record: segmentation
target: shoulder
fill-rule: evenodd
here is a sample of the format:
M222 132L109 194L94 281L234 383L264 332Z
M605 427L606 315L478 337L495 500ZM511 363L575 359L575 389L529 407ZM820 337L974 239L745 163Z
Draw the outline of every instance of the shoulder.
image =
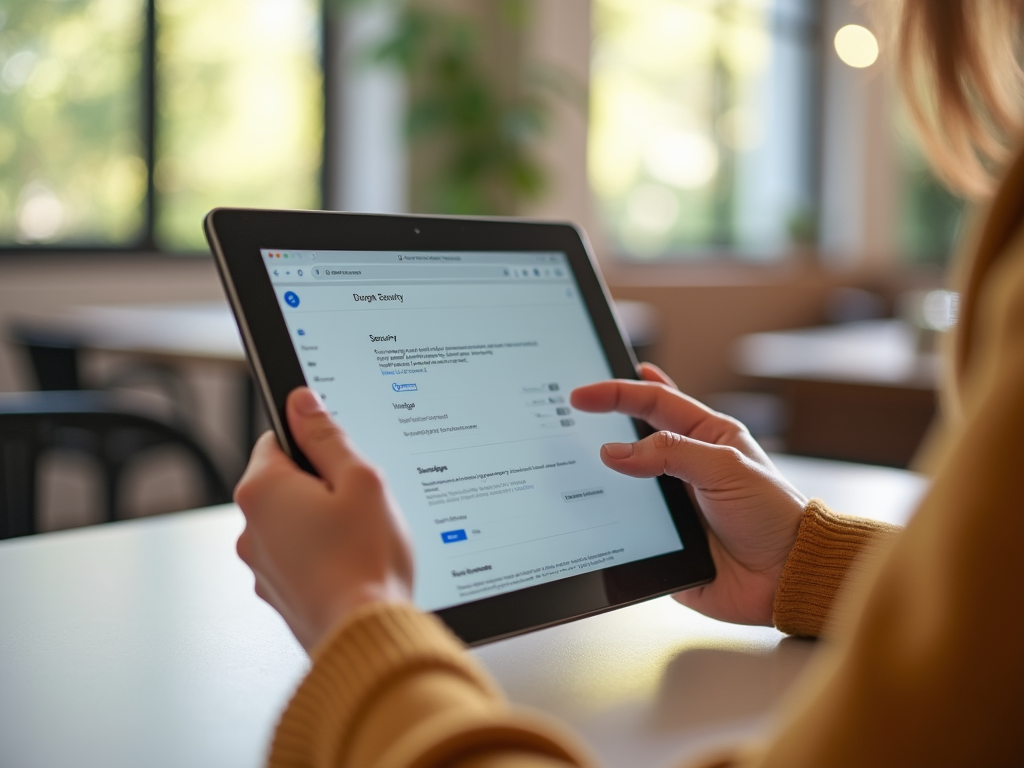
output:
M961 294L959 320L953 345L953 382L958 390L972 377L985 350L998 340L992 337L995 329L1010 330L1006 325L1020 327L1020 320L1015 315L1024 301L1024 185L1024 147L1010 165L990 205L978 218L955 269L954 281Z

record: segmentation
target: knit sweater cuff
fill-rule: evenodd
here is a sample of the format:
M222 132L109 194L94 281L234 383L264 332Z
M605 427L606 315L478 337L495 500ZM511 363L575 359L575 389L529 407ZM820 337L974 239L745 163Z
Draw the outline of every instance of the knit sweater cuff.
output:
M360 608L312 653L314 667L300 685L279 723L272 746L269 764L276 767L288 766L336 765L348 746L348 740L356 719L374 696L401 676L427 669L444 669L459 675L489 696L500 699L500 692L464 651L464 647L435 616L422 613L411 606L379 603Z
M846 582L865 569L865 556L901 530L898 526L832 512L819 499L812 499L805 508L796 543L784 566L773 608L773 619L776 627L785 634L815 637L820 636L834 608L837 594Z

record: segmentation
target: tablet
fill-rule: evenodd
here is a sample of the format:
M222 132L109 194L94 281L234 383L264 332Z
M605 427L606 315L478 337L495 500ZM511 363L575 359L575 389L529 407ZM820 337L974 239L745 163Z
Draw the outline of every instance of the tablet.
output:
M651 429L621 414L585 414L572 409L568 396L574 387L614 377L636 379L636 361L617 322L607 290L579 230L571 225L504 220L231 209L215 209L206 218L205 229L280 445L305 469L312 471L288 432L285 416L286 395L297 386L310 385L366 457L382 469L412 531L416 568L414 603L435 613L467 643L479 643L589 615L708 582L715 576L706 538L683 483L673 478L635 479L607 469L599 458L600 445L608 441L631 442Z

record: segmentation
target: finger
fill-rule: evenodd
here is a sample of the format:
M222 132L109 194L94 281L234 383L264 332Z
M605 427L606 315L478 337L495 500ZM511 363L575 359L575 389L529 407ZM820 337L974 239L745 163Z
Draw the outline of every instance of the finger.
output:
M308 388L301 386L290 393L287 402L287 414L289 425L296 443L322 478L334 487L339 485L342 473L350 463L358 458L352 446L339 426L331 419L318 395Z
M253 447L243 478L249 474L257 474L265 470L268 466L272 466L287 460L287 457L281 449L276 437L272 431L265 431L257 440Z
M281 450L275 435L268 431L257 440L245 470L234 490L234 501L246 515L261 496L266 483L279 483L282 473L300 472L293 462Z
M723 443L736 437L743 429L735 420L722 415L666 384L647 381L610 380L578 388L571 393L571 404L579 410L589 412L603 412L616 411L645 421L657 429L665 429L710 443Z
M732 447L709 444L667 431L661 431L635 443L610 443L601 447L601 460L609 467L624 474L635 477L655 477L665 473L678 478L698 488L706 489L710 488L721 489L739 469L744 468L744 456Z
M281 613L280 607L281 601L277 599L276 593L269 585L265 579L258 574L254 572L254 591L257 596L276 610Z
M648 362L642 362L639 368L640 375L642 380L663 384L673 389L679 390L678 386L660 367Z
M248 533L248 527L240 534L236 544L236 552L238 556L246 565L250 565L251 547L250 537Z

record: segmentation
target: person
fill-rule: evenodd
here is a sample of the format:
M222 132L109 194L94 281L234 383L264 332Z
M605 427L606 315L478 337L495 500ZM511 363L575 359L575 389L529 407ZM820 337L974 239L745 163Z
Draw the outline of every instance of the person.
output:
M685 396L655 367L642 366L642 382L604 381L574 391L571 404L584 411L625 413L645 419L660 431L633 444L603 445L600 458L612 469L634 476L676 475L691 485L703 515L719 575L713 583L679 594L678 601L709 616L733 622L775 625L787 633L834 637L792 695L778 725L763 742L708 759L703 765L770 766L1023 765L1024 747L1017 729L1024 720L1024 581L1018 560L1024 537L1024 511L1018 484L1024 468L1024 154L1009 152L1020 129L1022 3L1016 0L904 0L896 21L899 64L912 113L937 171L950 185L988 203L959 270L960 310L946 383L943 427L928 453L933 483L905 531L833 513L821 501L809 501L785 480L742 426ZM558 723L518 712L438 621L410 605L413 565L405 525L383 477L357 451L310 390L298 389L287 400L287 417L296 440L322 478L302 473L280 450L271 434L261 437L235 496L247 519L237 552L255 573L255 591L279 611L312 658L312 667L281 718L268 759L271 766L445 766L461 768L588 766L589 756Z

